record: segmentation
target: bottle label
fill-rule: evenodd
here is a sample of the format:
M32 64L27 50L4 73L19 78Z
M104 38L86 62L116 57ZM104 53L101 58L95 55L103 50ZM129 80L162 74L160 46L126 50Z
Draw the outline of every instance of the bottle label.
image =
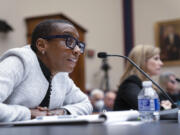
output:
M155 110L158 111L160 110L160 106L159 99L154 99L155 105Z
M138 102L138 107L139 111L159 111L160 109L159 100L157 99L139 99Z

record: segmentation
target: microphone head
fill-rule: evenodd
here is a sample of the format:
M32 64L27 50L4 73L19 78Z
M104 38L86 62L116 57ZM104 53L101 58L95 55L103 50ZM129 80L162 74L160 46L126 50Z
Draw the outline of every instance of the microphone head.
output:
M107 57L107 53L105 52L100 52L97 54L98 58L106 58Z

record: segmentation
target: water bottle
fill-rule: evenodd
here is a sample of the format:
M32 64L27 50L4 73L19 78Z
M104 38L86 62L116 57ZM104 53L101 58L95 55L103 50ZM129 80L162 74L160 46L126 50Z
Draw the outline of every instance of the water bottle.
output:
M155 121L159 120L159 113L160 107L159 98L156 92L152 87L152 82L150 81L144 81L142 85L143 85L143 88L138 95L138 108L140 115L140 119L143 121Z

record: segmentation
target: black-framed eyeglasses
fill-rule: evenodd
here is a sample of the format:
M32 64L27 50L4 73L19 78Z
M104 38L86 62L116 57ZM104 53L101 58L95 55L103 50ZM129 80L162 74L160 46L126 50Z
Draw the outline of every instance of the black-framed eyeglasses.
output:
M67 47L73 50L76 46L76 45L80 48L80 52L83 53L84 53L85 47L85 43L84 43L80 41L74 37L70 35L52 35L48 36L40 37L47 40L58 38L62 38L66 40L65 41L66 47Z

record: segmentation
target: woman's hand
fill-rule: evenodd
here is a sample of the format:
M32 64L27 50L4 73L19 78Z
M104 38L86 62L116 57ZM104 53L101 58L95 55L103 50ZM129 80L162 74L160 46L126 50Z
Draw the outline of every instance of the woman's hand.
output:
M38 116L47 116L48 112L48 111L47 107L36 107L38 108L30 109L31 111L31 119L33 119L37 117Z
M53 110L49 110L47 113L48 116L59 115L65 115L65 110L63 109L57 109Z
M161 105L165 110L173 108L172 107L172 105L170 101L168 100L162 100L161 103Z
M31 111L31 119L33 119L37 117L38 116L46 116L61 115L65 115L66 114L66 110L64 109L60 109L48 110L48 108L46 107L38 107L34 109L30 109Z

